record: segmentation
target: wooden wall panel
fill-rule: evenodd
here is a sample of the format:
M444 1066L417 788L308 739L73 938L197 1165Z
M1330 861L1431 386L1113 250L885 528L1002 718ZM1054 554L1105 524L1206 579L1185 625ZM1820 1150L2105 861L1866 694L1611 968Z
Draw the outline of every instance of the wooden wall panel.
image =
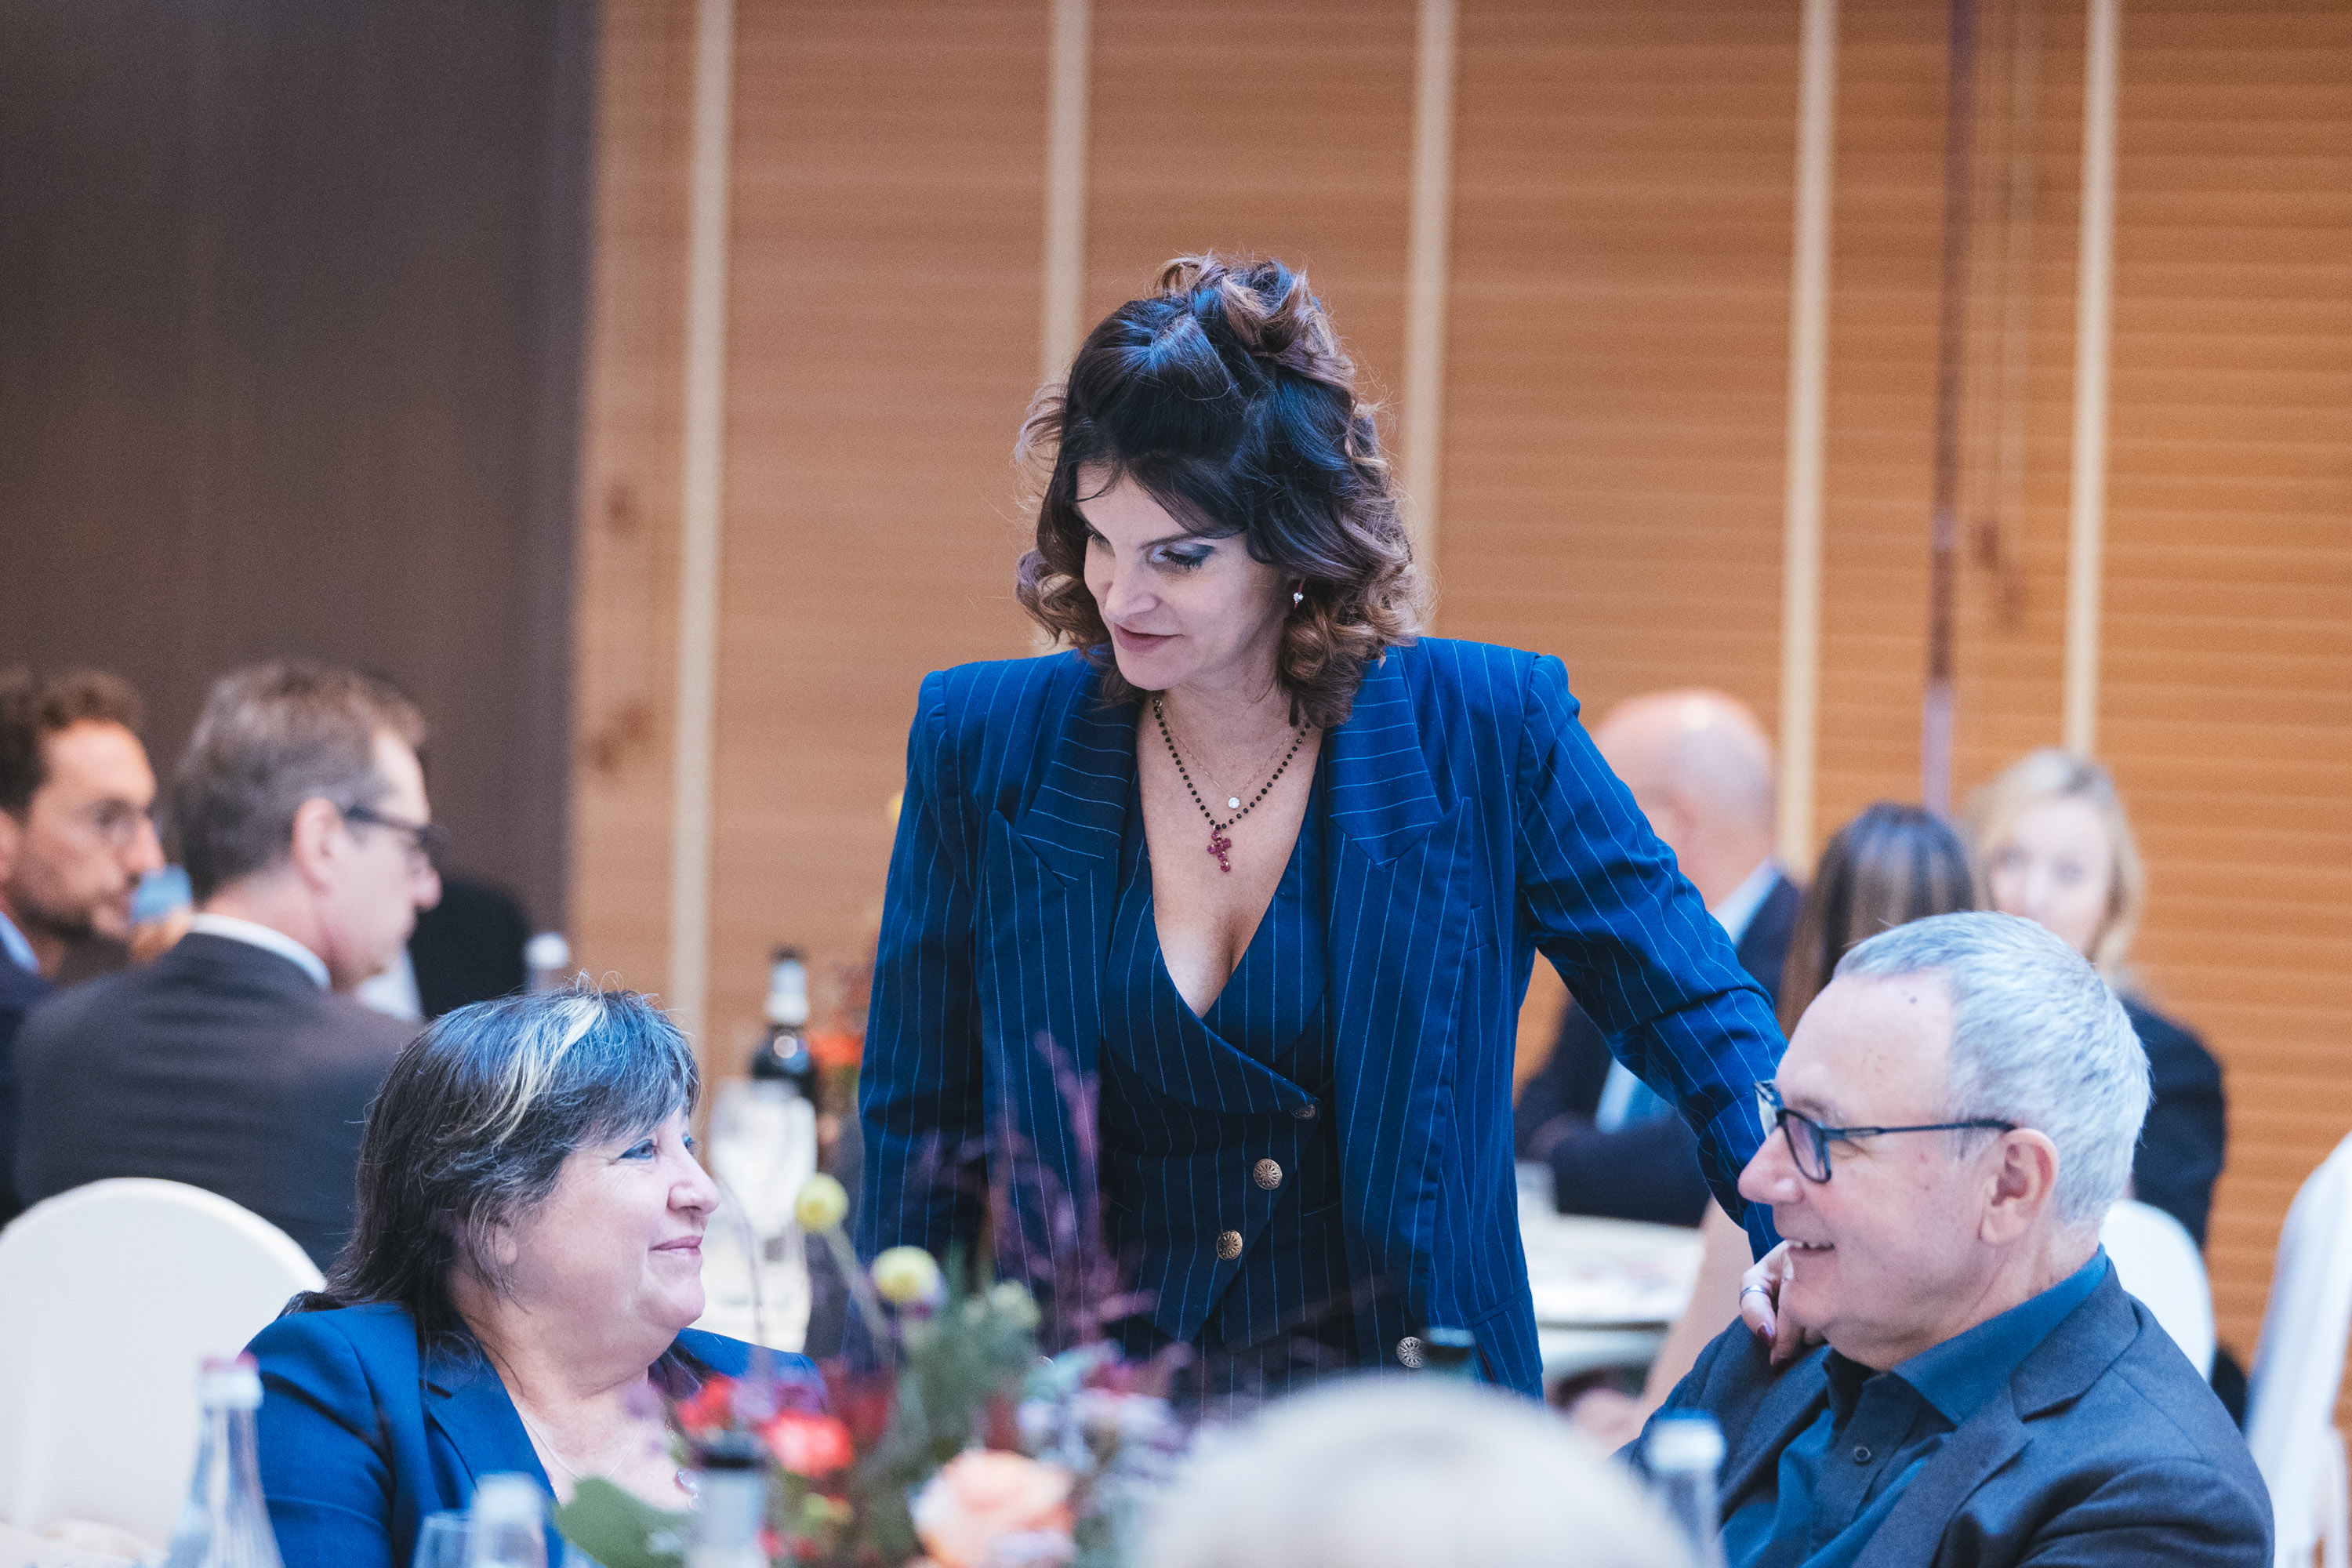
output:
M877 921L891 830L885 803L902 782L907 729L923 672L957 662L1024 653L1029 633L1010 590L1022 537L1009 455L1035 374L1039 339L1047 23L1044 4L761 4L739 6L731 263L727 489L721 605L709 1041L730 1071L755 1029L770 945L798 941L824 963L856 959Z
M2102 744L2131 801L2150 865L2153 903L2139 952L2158 1000L2204 1033L2230 1073L2232 1144L2209 1245L2221 1332L2242 1352L2254 1349L2278 1227L2298 1184L2352 1127L2346 1030L2352 1003L2352 14L2339 5L2265 0L2257 21L2227 9L2152 0L2127 9L2121 79L2114 400Z
M1696 3L1534 5L1468 0L1461 9L1444 521L1438 552L1445 633L1560 654L1589 713L1640 690L1673 684L1717 685L1753 704L1768 727L1775 723L1797 74L1797 7L1741 10Z
M577 576L571 933L579 965L614 982L658 992L667 984L673 713L675 710L685 262L694 44L692 6L671 0L605 0L599 52L593 282L584 393Z
M1176 255L1209 250L1274 255L1307 273L1363 374L1376 388L1397 388L1402 373L1403 288L1410 188L1416 5L1411 0L1283 0L1271 4L1096 0L1094 20L1085 330L1150 286L1160 263Z

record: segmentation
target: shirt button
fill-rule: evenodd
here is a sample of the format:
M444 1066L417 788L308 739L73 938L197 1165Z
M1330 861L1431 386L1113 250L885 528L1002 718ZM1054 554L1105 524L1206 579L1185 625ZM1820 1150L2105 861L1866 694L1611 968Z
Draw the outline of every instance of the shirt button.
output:
M1293 1109L1291 1112L1294 1118L1303 1121L1315 1120L1320 1111L1317 1103L1310 1102L1302 1106Z
M1226 1230L1220 1233L1215 1243L1216 1255L1221 1260L1231 1261L1240 1257L1243 1247L1243 1238L1237 1231Z
M1275 1191L1282 1184L1283 1172L1279 1164L1272 1159L1261 1159L1254 1167L1253 1177L1257 1186L1267 1192Z
M1867 1465L1873 1458L1873 1450L1868 1446L1857 1446L1853 1452L1853 1461L1859 1465Z
M1424 1344L1421 1337L1409 1335L1403 1337L1397 1342L1395 1353L1400 1363L1408 1369L1418 1370L1424 1364Z

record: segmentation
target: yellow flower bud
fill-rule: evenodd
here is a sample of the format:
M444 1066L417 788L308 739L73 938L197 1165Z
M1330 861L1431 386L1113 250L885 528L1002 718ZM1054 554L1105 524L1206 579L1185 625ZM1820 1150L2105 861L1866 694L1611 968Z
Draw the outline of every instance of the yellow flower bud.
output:
M869 1271L877 1292L887 1301L903 1307L939 1298L942 1280L939 1267L928 1253L918 1247L901 1246L887 1249L876 1257Z
M798 1223L805 1232L823 1232L837 1226L847 1214L849 1199L840 1183L831 1175L820 1173L811 1176L803 1184L796 1198L794 1213Z

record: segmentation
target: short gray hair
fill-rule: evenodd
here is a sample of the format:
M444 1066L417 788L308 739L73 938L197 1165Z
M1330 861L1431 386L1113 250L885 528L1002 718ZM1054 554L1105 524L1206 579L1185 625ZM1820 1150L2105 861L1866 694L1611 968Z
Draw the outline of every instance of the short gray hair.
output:
M1139 1559L1141 1568L1687 1568L1690 1560L1677 1533L1625 1471L1559 1417L1530 1400L1453 1380L1374 1375L1339 1379L1267 1406L1223 1441L1202 1441L1173 1485L1150 1505Z
M1934 973L1945 983L1954 1013L1945 1113L1950 1120L1997 1119L2046 1134L2060 1154L2054 1203L2062 1225L2095 1225L2124 1194L2152 1089L2146 1053L2119 1000L2090 963L2040 925L2021 918L1987 911L1935 916L1890 930L1856 945L1837 965L1835 978L1884 979Z
M222 888L277 864L289 853L297 811L308 798L326 798L343 810L378 805L390 786L375 769L374 737L388 732L422 756L427 731L417 708L386 680L356 671L297 660L249 666L222 677L213 686L177 771L168 816L173 843L200 903Z

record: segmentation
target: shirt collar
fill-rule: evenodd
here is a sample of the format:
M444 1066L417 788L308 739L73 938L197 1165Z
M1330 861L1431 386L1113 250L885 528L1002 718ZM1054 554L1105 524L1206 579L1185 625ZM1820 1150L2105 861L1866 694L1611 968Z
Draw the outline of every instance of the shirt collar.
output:
M21 969L36 974L39 973L38 960L27 940L4 911L0 911L0 954L5 954L6 960Z
M1909 1359L1892 1370L1957 1427L1994 1396L2057 1326L2084 1301L2103 1279L2109 1264L2102 1247L2081 1268L2061 1282L2006 1311Z
M323 961L303 944L274 928L243 919L203 911L191 918L189 931L244 942L274 953L297 964L320 990L331 989L330 973Z
M1778 858L1767 856L1740 884L1709 911L1724 930L1735 947L1744 939L1748 927L1782 875Z

